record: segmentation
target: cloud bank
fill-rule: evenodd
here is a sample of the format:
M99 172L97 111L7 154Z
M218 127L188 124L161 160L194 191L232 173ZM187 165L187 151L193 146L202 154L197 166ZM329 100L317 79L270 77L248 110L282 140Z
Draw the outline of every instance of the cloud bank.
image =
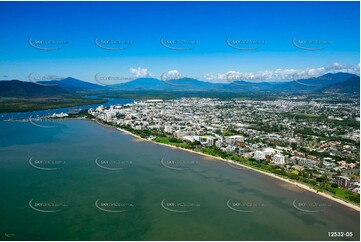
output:
M217 73L219 74L207 73L204 77L205 81L214 82L223 82L239 80L259 82L264 81L289 81L295 79L293 78L302 79L317 77L329 73L345 72L359 75L360 71L360 63L355 66L350 66L344 65L336 62L329 65L323 67L315 68L309 68L301 70L293 69L284 69L268 70L256 72L247 72L229 71L225 73Z

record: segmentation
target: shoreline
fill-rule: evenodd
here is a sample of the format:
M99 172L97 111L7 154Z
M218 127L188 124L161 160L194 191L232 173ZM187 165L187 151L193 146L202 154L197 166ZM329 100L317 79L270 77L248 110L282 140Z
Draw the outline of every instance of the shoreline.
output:
M274 174L270 173L251 167L238 163L234 161L206 154L192 150L167 144L161 143L146 139L135 134L131 132L118 127L108 126L99 122L95 120L89 120L106 127L111 127L116 129L119 131L137 138L141 140L168 147L174 149L178 149L200 155L210 158L219 160L221 161L230 163L237 166L255 171L260 173L287 183L295 186L323 197L331 200L340 204L348 207L359 212L360 211L360 207L356 205L334 197L330 195L323 192L318 192L314 189L304 184L281 177Z

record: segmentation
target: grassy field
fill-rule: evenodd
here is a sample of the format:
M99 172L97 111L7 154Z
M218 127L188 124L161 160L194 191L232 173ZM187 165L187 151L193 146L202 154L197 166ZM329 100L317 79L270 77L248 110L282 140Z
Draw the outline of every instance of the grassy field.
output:
M185 148L189 147L189 144L183 142L179 142L179 141L173 138L163 137L158 137L153 140L160 143L162 143L167 144L179 147Z

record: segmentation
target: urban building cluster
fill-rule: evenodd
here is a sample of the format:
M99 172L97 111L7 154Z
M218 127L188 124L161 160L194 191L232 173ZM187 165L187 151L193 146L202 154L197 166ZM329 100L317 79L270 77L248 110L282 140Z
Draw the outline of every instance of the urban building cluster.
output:
M128 127L134 130L148 130L187 142L191 142L203 147L215 147L221 150L249 159L267 163L274 166L278 166L287 171L302 175L307 178L318 181L324 180L328 183L355 192L360 193L359 172L359 141L360 137L359 120L359 105L352 102L336 103L325 100L306 100L301 97L293 97L270 101L237 99L226 100L207 98L183 98L171 100L145 100L123 105L115 105L108 107L100 106L87 112L96 118L120 127ZM153 135L148 139L155 139Z

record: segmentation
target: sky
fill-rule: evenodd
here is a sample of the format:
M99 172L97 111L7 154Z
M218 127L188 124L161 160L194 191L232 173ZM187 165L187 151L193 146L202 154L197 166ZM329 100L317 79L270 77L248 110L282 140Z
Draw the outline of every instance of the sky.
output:
M0 2L0 79L4 80L15 79L29 81L61 78L70 76L82 80L96 83L101 80L110 84L127 81L140 77L188 77L211 82L223 82L231 75L241 76L244 80L283 81L298 75L304 77L321 75L330 72L346 71L358 74L360 58L360 11L359 2Z

